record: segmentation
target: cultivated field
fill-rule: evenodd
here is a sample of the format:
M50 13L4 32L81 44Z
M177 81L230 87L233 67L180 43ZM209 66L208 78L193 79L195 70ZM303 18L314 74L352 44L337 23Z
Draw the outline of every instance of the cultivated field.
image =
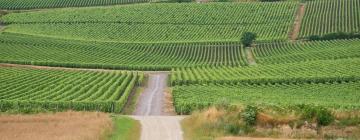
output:
M67 1L53 0L0 0L0 64L0 94L0 112L15 112L28 113L48 111L55 112L67 110L121 113L126 108L128 115L142 115L133 117L140 120L143 126L141 140L149 140L153 135L156 140L167 139L210 139L226 136L265 137L309 139L359 139L360 123L360 0L287 0L272 2L268 0L240 0L241 2L212 1L156 0L92 0L88 1L80 0ZM184 117L148 117L152 115L176 114L192 115L183 123L186 134L182 135L179 122ZM115 124L131 124L136 125L129 118ZM161 122L159 128L154 126L157 122ZM136 126L127 132L137 129L141 126ZM172 110L168 114L163 110Z
M80 110L114 112L120 112L127 101L127 99L133 88L143 80L143 74L136 72L104 72L82 71L58 70L48 70L25 68L1 67L0 68L1 75L0 80L2 84L0 86L0 111L21 110L25 112L31 112L32 110L41 109L56 111L69 110L67 109Z

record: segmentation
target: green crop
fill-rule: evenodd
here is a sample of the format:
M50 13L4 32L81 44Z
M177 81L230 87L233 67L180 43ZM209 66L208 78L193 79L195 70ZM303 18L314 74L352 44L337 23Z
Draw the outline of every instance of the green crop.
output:
M109 5L120 4L139 3L150 2L149 0L0 0L0 9L15 10L35 9L48 8L72 7L76 7L95 6Z
M62 70L45 70L25 68L18 68L0 67L0 110L3 111L14 109L33 108L42 108L47 110L58 111L70 109L77 110L99 111L110 112L120 112L124 106L131 91L135 86L139 78L144 73L123 71L109 72L80 71Z
M23 13L13 13L3 16L2 21L9 24L4 32L19 33L32 35L47 36L68 39L125 42L180 42L185 41L189 42L198 41L238 41L243 32L255 32L258 36L257 40L286 40L294 18L293 16L296 10L298 3L292 2L283 2L279 3L220 3L198 4L194 3L178 4L166 4L134 5L118 6L95 8L72 8Z
M36 65L79 68L92 68L115 69L155 70L170 70L174 67L207 66L219 66L223 65L232 66L246 65L246 62L242 55L243 51L239 43L235 42L183 43L154 43L150 44L134 43L117 43L87 42L56 39L48 38L24 36L13 34L0 34L0 62L5 63L10 63Z
M245 105L249 105L267 107L294 108L298 106L304 105L321 106L332 109L345 110L356 110L360 109L360 103L359 105L360 98L359 94L360 88L360 81L355 82L325 83L306 83L284 84L256 84L252 85L248 84L228 84L218 85L220 84L179 86L173 87L173 91L174 105L177 113L182 114L186 114L192 111L213 105L220 100L226 99L230 104Z
M267 65L262 65L243 67L217 67L211 68L207 67L185 68L179 68L173 69L172 74L171 81L172 85L206 84L213 83L223 84L226 83L249 83L253 84L262 83L301 83L308 82L323 83L328 82L349 81L353 81L360 80L360 58L354 58L352 59L326 60L318 61L301 62L297 63L291 63Z
M290 43L286 42L276 43L267 43L259 44L252 50L256 58L256 62L259 64L267 64L286 63L290 63L307 61L339 59L360 57L360 39L354 39L352 40L339 40L323 41L301 42Z
M360 1L358 0L318 0L312 1L307 2L305 7L306 11L301 26L300 37L307 37L311 35L324 35L329 33L342 32L349 32L347 33L356 32L360 32Z

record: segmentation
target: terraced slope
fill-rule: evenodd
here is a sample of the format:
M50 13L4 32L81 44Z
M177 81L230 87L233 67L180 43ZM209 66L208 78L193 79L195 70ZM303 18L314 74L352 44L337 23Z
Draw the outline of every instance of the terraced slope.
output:
M354 39L352 40L338 40L324 41L302 42L290 43L286 42L257 44L255 48L253 48L253 53L256 57L256 62L259 64L267 64L286 63L290 63L307 61L320 60L328 60L348 58L360 58L360 39Z
M94 6L113 5L117 4L121 4L140 3L149 2L149 0L0 0L0 9L13 10L21 10L34 9L51 8L72 7L77 7Z
M45 36L60 38L83 40L112 41L127 42L180 42L184 41L188 42L199 41L203 42L208 41L238 41L242 33L248 31L258 33L258 40L286 40L288 33L293 22L298 3L292 2L280 2L278 3L220 3L198 4L194 3L174 4L129 5L97 8L63 9L51 10L35 12L15 13L6 15L2 19L5 23L9 24L5 31L6 32Z
M25 111L35 109L42 109L56 111L69 110L67 109L78 110L98 111L111 112L120 112L127 101L127 99L135 85L142 81L144 77L142 73L134 72L128 72L124 71L120 72L105 72L83 71L55 70L49 70L25 68L4 67L0 67L0 111L5 111L13 109L21 110Z
M306 37L312 35L322 35L330 33L339 32L360 32L360 0L316 0L314 1L310 1L306 3L305 15L304 16L301 27L300 37Z
M49 66L83 68L125 69L146 70L170 70L174 67L207 66L243 66L247 64L243 56L243 48L237 43L228 42L212 43L155 43L151 44L131 43L116 43L86 42L55 39L38 37L24 36L13 34L0 34L0 62L5 63L27 64Z

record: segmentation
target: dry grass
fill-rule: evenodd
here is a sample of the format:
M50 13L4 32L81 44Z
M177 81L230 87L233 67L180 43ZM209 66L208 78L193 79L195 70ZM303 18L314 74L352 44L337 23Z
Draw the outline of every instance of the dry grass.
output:
M3 140L96 140L105 139L111 131L112 127L112 120L108 115L104 113L92 112L74 112L70 111L68 112L64 112L52 114L21 115L0 115L0 139Z
M245 137L222 137L224 138L220 138L216 140L292 140L290 139L273 138L259 138Z

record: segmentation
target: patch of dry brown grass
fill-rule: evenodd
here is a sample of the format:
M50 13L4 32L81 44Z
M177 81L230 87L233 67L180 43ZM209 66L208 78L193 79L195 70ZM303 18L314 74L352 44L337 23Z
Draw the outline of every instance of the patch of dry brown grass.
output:
M62 112L51 114L22 115L0 115L0 139L3 140L96 140L105 139L108 133L110 133L112 128L112 120L109 115L104 113L94 112L75 112L69 111L67 112Z

